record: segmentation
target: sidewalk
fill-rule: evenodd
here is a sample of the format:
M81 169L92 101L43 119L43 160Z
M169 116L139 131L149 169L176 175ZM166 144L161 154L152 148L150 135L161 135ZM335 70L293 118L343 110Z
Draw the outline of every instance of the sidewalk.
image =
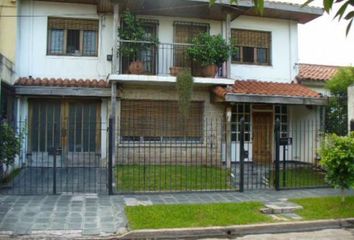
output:
M265 190L249 191L242 193L237 192L185 193L118 195L112 196L88 194L84 195L14 196L0 195L0 235L11 235L48 234L55 233L56 235L65 236L69 234L76 237L85 236L106 236L123 233L127 231L127 222L124 210L124 206L162 204L204 203L258 201L268 202L283 198L293 198L314 197L339 195L340 191L332 189L313 189L309 190L286 190L277 192L272 190ZM354 194L352 190L349 194Z

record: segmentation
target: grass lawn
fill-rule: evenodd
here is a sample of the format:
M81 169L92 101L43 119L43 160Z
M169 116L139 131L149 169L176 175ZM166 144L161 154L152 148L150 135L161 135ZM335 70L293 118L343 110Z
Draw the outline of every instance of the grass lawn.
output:
M285 169L285 185L284 182L284 170L280 170L280 186L281 188L314 187L326 186L325 177L324 173L313 169L311 168L306 168L305 167L301 168ZM271 174L271 182L274 182L275 173L273 171L273 174Z
M260 213L259 209L264 205L258 202L248 202L246 203L230 203L208 204L201 204L197 205L193 204L169 205L164 205L142 206L126 207L126 212L129 222L129 226L133 229L147 229L170 228L197 227L220 226L261 223L268 222L272 222L271 217Z
M325 219L347 218L354 217L354 196L348 196L343 204L340 197L327 197L315 198L295 199L289 200L299 204L305 208L303 210L299 210L296 212L306 220Z
M145 167L141 165L118 165L115 169L116 187L118 191L166 191L191 190L216 190L233 189L230 183L231 179L229 171L225 169L216 167L198 166L168 165L146 165Z

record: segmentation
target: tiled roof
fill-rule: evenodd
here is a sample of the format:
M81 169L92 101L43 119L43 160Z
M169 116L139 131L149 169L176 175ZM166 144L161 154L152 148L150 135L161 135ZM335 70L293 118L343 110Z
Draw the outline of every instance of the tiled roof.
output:
M86 80L80 79L64 79L58 78L60 79L49 78L51 79L45 78L20 78L16 81L15 85L26 86L36 86L57 87L74 87L95 88L106 88L110 87L108 81L104 80L100 80L92 79L94 80L84 79Z
M296 78L299 82L306 80L317 81L326 81L332 78L336 73L339 67L337 66L324 65L308 64L299 64L299 72Z
M234 85L224 88L219 86L219 87L214 88L214 93L218 96L223 97L227 94L231 94L234 93L236 94L255 95L276 96L295 97L320 98L320 94L302 85L294 83L287 83L265 82L253 80L236 80Z

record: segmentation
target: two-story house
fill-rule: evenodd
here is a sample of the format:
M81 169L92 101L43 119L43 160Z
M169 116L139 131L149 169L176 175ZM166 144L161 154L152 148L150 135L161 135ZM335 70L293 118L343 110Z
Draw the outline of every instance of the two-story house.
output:
M240 135L239 122L242 117L245 121L245 139L247 143L247 161L271 161L273 157L273 136L275 120L280 119L282 136L287 136L293 124L303 121L319 122L321 107L327 101L313 90L293 82L297 74L298 48L297 26L321 16L322 9L278 2L266 2L263 15L259 16L250 1L238 1L237 5L221 0L211 7L208 0L98 0L81 0L55 1L19 0L17 13L22 16L18 21L16 72L17 115L19 121L27 124L29 133L26 142L27 157L40 158L42 162L50 161L49 148L55 144L62 145L72 166L89 157L105 163L108 142L107 129L109 116L114 116L116 138L115 145L117 161L128 162L132 159L138 159L137 163L145 161L148 154L153 161L168 162L178 151L180 161L192 155L197 158L208 158L211 154L202 149L208 146L219 146L213 161L236 161L238 157L236 153ZM178 96L175 87L176 77L170 74L170 68L189 66L190 62L182 61L183 47L188 47L193 38L204 31L212 35L221 34L227 41L235 42L238 50L219 70L216 77L194 77L194 89L188 126L181 125L182 119L178 109ZM152 49L145 50L140 55L145 67L143 75L129 74L127 61L118 54L119 43L118 30L121 26L121 14L127 10L135 13L141 21L146 33L156 37L159 43ZM293 158L315 158L315 142L305 151L301 151ZM200 150L182 150L178 144L186 141L200 143ZM160 146L159 150L146 152L129 146L144 146L148 144ZM207 129L211 119L220 119L217 128ZM225 132L224 122L233 122L232 127ZM298 137L299 147L305 144Z
M13 85L16 79L15 76L16 43L16 30L17 18L15 17L17 12L16 4L16 0L5 0L0 2L0 90L0 119L4 118L13 121L15 117L15 112L13 111L15 99L14 94L14 90Z

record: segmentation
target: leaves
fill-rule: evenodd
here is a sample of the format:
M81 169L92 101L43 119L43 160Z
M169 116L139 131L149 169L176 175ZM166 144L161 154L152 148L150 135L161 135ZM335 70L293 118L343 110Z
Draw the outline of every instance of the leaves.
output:
M192 60L197 62L204 66L210 65L214 64L218 66L222 65L228 58L230 56L232 48L225 40L221 35L216 35L212 36L207 33L202 33L192 40L193 45L187 49L187 53Z
M190 71L188 70L183 70L177 75L176 82L176 88L178 96L178 99L179 109L181 113L184 118L187 118L190 110L190 104L192 96L193 90L193 78Z

